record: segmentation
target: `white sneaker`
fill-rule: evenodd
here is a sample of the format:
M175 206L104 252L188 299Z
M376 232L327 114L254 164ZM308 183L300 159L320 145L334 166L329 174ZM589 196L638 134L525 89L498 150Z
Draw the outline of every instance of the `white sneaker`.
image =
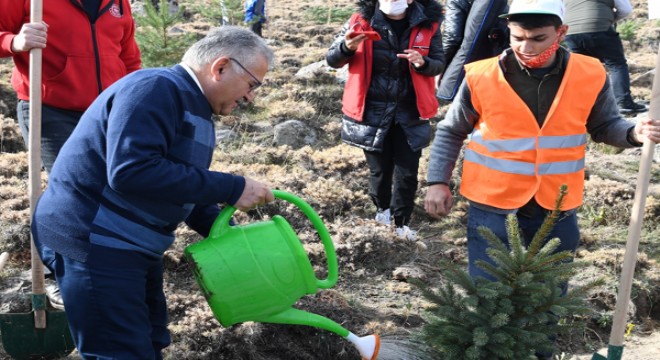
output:
M395 229L397 236L403 239L410 241L417 241L417 231L411 229L406 225L402 226L404 227L398 227Z
M379 209L375 217L375 220L379 223L387 226L391 225L391 213L389 208L384 210Z

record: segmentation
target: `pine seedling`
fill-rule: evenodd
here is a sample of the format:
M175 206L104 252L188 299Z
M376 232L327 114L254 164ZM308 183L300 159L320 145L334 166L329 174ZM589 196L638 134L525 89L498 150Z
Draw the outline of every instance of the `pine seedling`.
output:
M197 40L197 35L190 33L181 33L177 34L170 32L174 26L182 21L183 7L179 8L177 12L171 14L167 0L160 0L159 9L156 9L149 0L143 3L145 14L134 17L138 25L135 36L141 50L142 66L146 68L152 67L171 66L179 62L187 48Z
M572 262L572 253L568 251L554 252L561 243L558 238L545 241L561 213L560 208L568 187L562 186L553 211L546 219L526 249L515 215L510 215L507 219L508 248L490 229L483 227L478 230L491 246L487 253L496 265L481 261L476 263L496 280L492 281L481 278L474 280L460 266L445 260L439 264L448 281L435 291L420 282L415 282L421 289L424 297L433 304L426 311L427 322L420 335L423 341L443 359L455 360L510 359L514 360L535 359L534 352L551 352L554 346L552 337L572 330L578 324L558 321L559 319L588 313L589 309L584 300L587 291L601 282L597 281L569 290L565 296L561 296L562 288L583 264Z
M193 9L195 12L200 14L206 19L217 25L235 25L239 26L244 25L243 22L244 14L243 1L239 0L206 0L204 1L193 3Z

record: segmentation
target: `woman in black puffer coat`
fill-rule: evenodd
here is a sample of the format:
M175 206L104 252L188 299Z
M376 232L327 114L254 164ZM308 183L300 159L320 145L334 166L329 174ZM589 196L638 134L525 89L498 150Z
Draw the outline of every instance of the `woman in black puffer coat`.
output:
M442 37L439 27L442 20L442 6L433 0L362 0L358 3L359 11L346 22L326 55L327 63L332 67L338 68L349 64L349 77L346 84L342 105L342 141L363 149L370 169L370 195L378 210L375 220L388 225L393 215L398 236L411 240L416 240L416 233L408 227L413 209L417 187L418 170L422 149L428 146L433 133L428 119L436 115L438 104L435 95L435 76L443 71L445 63L442 45ZM376 32L381 39L375 40L368 39L358 31Z

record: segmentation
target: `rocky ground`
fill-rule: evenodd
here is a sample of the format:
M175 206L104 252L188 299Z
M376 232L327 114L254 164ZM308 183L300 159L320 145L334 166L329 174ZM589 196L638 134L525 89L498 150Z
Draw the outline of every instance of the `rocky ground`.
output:
M438 222L426 217L421 204L424 196L427 152L425 151L413 224L421 236L417 243L395 238L393 229L377 224L367 193L367 169L361 151L339 143L340 100L343 89L333 73L322 68L312 76L297 75L301 68L320 62L344 19L351 4L345 0L335 2L274 0L269 3L270 22L263 33L277 53L277 62L254 104L235 115L217 119L219 143L212 169L252 176L305 199L322 218L336 247L340 277L335 287L302 297L294 306L330 318L359 336L377 333L384 337L382 359L413 359L422 356L407 349L416 346L410 341L424 323L424 310L429 304L408 280L415 277L437 287L444 279L437 266L439 258L465 263L465 201L457 194L453 214ZM195 282L183 251L186 246L201 239L183 226L177 232L177 240L165 256L166 277L165 283L173 342L164 355L169 359L359 359L357 352L347 341L328 331L302 326L265 324L249 322L224 328L215 319ZM601 277L606 282L588 295L593 314L580 319L587 326L559 339L557 359L590 359L592 353L607 346L621 268L640 155L639 149L621 150L590 143L584 206L580 210L583 244L576 256L588 266L571 282L575 285ZM0 276L0 308L1 312L29 311L29 250L27 176L27 156L15 119L15 97L8 83L11 61L0 62L0 251L10 252L10 261ZM634 325L626 339L624 359L647 360L660 359L659 308L656 304L660 299L660 249L658 224L660 217L660 171L656 156L652 169L629 322ZM648 102L660 34L660 22L646 19L647 0L633 0L635 11L631 25L634 36L625 41L635 98ZM300 238L319 278L326 277L325 253L311 223L291 205L280 200L245 214L236 213L236 223L245 224L267 220L278 213L287 219ZM295 143L283 146L277 138L277 126L295 119L303 125ZM177 26L184 31L206 32L212 21L188 10L186 19ZM435 120L441 121L446 105ZM192 8L192 0L181 2ZM42 173L44 187L47 175Z

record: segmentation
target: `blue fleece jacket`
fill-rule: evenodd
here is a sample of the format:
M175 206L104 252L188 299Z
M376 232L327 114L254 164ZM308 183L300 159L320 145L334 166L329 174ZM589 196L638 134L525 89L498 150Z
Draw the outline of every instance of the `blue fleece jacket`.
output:
M265 8L265 0L247 0L245 4L245 10L244 23L250 23L254 20L257 20L262 23L266 23Z
M198 86L181 65L170 68L146 69L135 72L123 78L104 91L86 111L75 130L60 152L50 175L48 186L36 207L32 225L35 240L74 260L86 261L90 243L116 248L139 251L152 256L161 256L174 240L173 230L183 221L203 236L207 236L211 225L219 211L218 203L235 204L245 187L245 178L208 169L215 145L215 134L211 107Z

